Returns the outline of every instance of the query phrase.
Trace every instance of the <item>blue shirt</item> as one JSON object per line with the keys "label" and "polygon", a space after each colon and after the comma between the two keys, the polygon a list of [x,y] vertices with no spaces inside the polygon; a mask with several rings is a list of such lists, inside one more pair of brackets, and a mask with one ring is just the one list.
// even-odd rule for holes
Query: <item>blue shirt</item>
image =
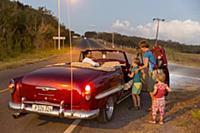
{"label": "blue shirt", "polygon": [[[134,74],[133,81],[136,82],[141,82],[141,71],[140,71],[136,74]],[[140,67],[138,66],[137,66],[131,69],[133,70],[130,71],[134,72]]]}
{"label": "blue shirt", "polygon": [[156,64],[156,59],[151,51],[146,51],[144,54],[144,58],[148,58],[148,61],[149,65],[148,63],[149,67],[149,70],[152,71],[153,71],[154,68]]}

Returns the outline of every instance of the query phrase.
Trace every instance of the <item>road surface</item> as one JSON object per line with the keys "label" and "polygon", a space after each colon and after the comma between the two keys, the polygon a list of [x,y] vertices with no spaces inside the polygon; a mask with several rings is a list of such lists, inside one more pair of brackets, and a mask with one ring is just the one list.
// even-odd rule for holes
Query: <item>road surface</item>
{"label": "road surface", "polygon": [[[146,116],[147,114],[146,110],[134,111],[134,112],[127,109],[128,105],[132,104],[131,97],[124,101],[120,104],[116,106],[116,111],[113,121],[106,124],[101,124],[93,120],[80,120],[82,121],[76,120],[64,119],[52,117],[44,116],[40,116],[36,114],[30,114],[15,120],[12,116],[12,111],[9,110],[7,106],[10,99],[10,93],[6,88],[8,83],[11,78],[19,76],[50,64],[60,62],[64,60],[67,62],[69,58],[69,54],[66,54],[61,57],[53,58],[40,62],[34,64],[30,64],[13,69],[11,69],[0,71],[0,127],[1,133],[28,133],[26,132],[33,133],[60,133],[73,131],[74,132],[87,133],[92,132],[90,133],[99,132],[128,132],[132,124],[134,124],[134,121],[138,120]],[[188,88],[188,86],[200,86],[200,69],[196,68],[187,67],[179,65],[174,64],[170,64],[170,70],[171,76],[170,74],[172,90]],[[92,48],[92,46],[102,48],[102,46],[97,44],[93,41],[89,40],[82,40],[80,46],[82,48],[88,47]],[[74,56],[74,60],[78,59],[78,52]],[[142,97],[145,95],[144,92]],[[145,104],[143,101],[143,105]]]}
{"label": "road surface", "polygon": [[105,48],[103,46],[97,43],[93,40],[89,39],[82,39],[79,46],[78,47],[82,49],[94,49],[95,48],[96,49],[101,48]]}

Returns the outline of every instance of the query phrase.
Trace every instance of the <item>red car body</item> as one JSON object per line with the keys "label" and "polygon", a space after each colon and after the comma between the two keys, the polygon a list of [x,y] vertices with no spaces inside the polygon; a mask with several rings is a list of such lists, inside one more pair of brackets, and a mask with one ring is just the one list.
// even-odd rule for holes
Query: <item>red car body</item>
{"label": "red car body", "polygon": [[54,65],[42,68],[27,74],[21,77],[16,78],[12,79],[9,85],[9,89],[11,90],[11,100],[9,103],[9,107],[15,111],[19,115],[23,113],[35,113],[48,115],[53,116],[69,118],[80,118],[87,119],[96,117],[100,120],[105,122],[111,120],[113,116],[114,108],[115,103],[118,103],[130,95],[130,93],[123,90],[123,84],[129,80],[127,76],[128,71],[130,66],[125,52],[118,50],[87,50],[81,52],[80,57],[80,62],[84,57],[84,53],[89,51],[94,52],[98,52],[104,54],[111,53],[115,53],[121,55],[120,59],[108,58],[99,58],[94,60],[101,63],[111,62],[119,62],[120,66],[116,69],[112,71],[106,71],[74,66],[70,65],[70,63],[66,63],[61,65]]}

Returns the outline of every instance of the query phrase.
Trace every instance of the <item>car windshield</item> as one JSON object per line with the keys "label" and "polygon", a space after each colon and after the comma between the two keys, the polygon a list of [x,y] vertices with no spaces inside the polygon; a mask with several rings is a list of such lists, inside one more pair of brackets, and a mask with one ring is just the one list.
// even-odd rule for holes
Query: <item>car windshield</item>
{"label": "car windshield", "polygon": [[126,62],[125,57],[123,53],[124,52],[116,51],[89,51],[93,60],[100,62],[113,61],[119,61],[120,63],[124,63]]}

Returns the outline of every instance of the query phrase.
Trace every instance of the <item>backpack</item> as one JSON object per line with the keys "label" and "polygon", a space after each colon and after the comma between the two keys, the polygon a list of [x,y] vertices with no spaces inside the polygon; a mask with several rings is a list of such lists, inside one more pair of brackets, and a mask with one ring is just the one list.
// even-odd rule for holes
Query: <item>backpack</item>
{"label": "backpack", "polygon": [[162,50],[163,49],[159,47],[155,48],[155,46],[152,50],[152,52],[156,60],[156,67],[158,68],[162,67],[164,62],[163,59],[163,54],[164,54]]}

